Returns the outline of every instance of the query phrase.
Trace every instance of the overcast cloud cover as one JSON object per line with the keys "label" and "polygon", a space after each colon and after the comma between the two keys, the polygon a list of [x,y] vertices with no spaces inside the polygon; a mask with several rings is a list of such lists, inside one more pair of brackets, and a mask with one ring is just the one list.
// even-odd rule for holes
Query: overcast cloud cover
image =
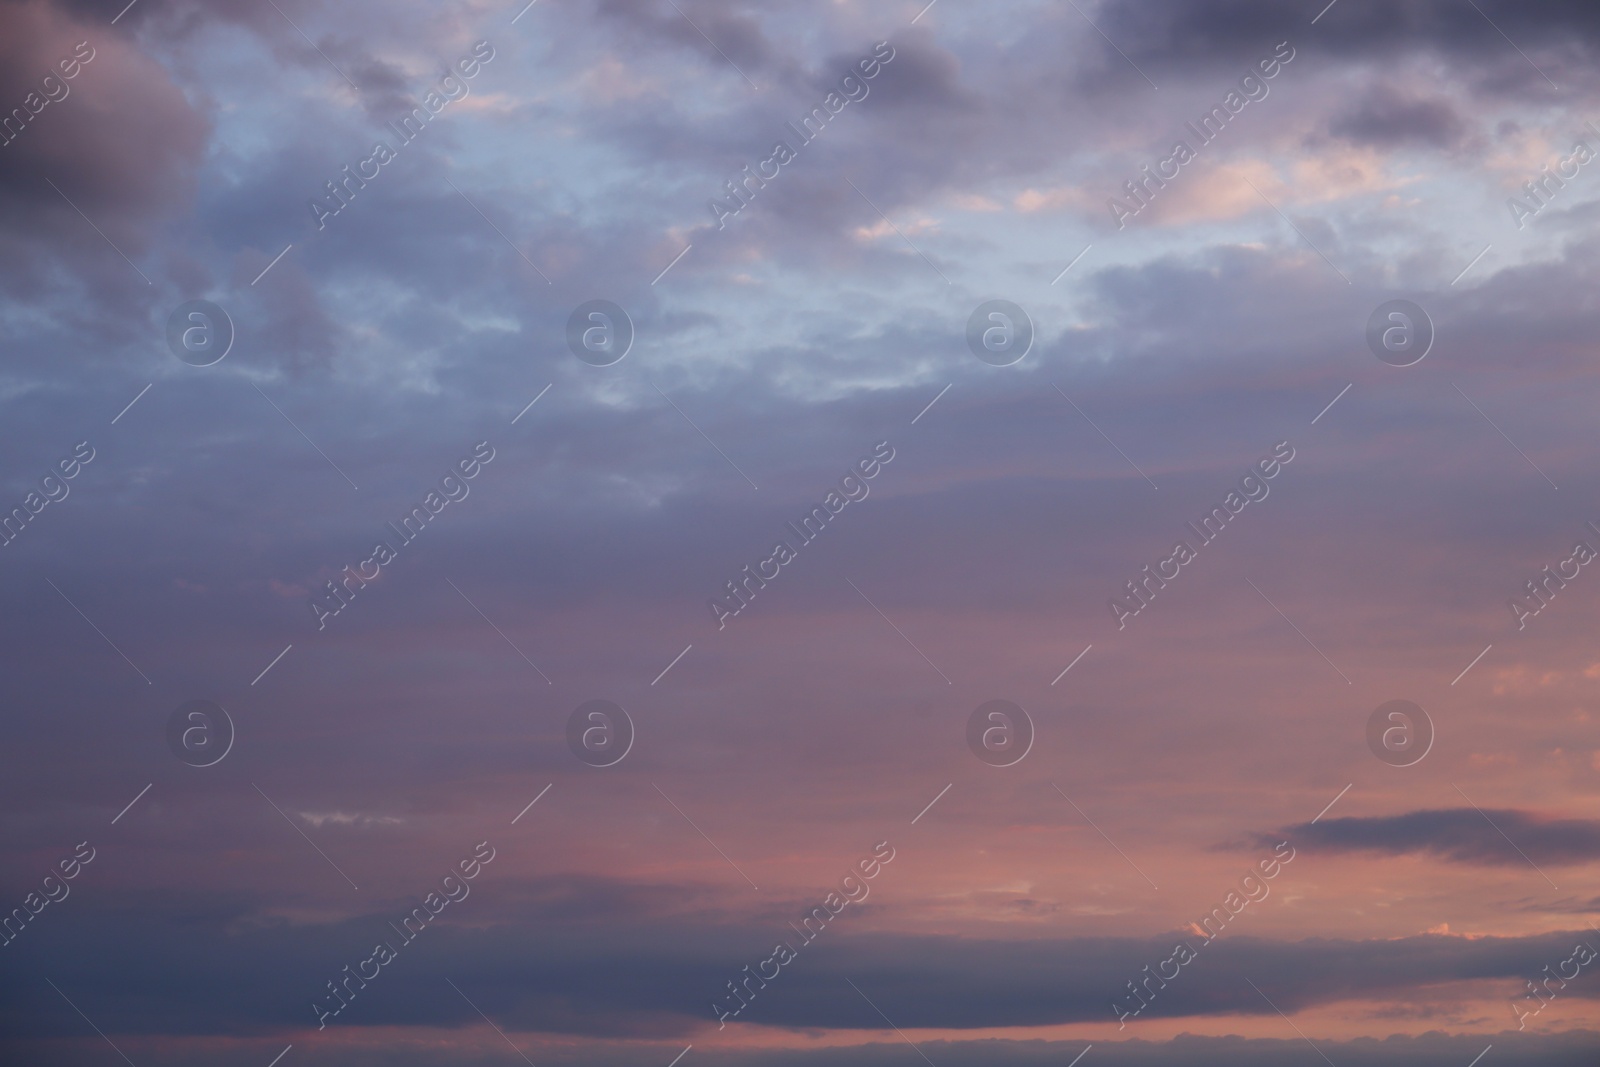
{"label": "overcast cloud cover", "polygon": [[[29,1064],[848,1066],[1591,1065],[1600,1044],[1600,582],[1600,372],[1600,7],[1501,0],[555,0],[445,3],[288,0],[0,0],[0,579],[5,735],[0,783],[0,1059]],[[623,358],[584,347],[587,328],[633,337]],[[973,339],[1012,327],[998,356]],[[225,358],[195,354],[232,329]]]}

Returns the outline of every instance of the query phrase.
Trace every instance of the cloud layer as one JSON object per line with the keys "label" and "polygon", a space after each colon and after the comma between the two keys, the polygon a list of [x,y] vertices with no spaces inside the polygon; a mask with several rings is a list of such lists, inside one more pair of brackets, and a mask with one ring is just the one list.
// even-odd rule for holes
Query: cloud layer
{"label": "cloud layer", "polygon": [[[0,149],[0,518],[0,643],[9,651],[0,884],[14,919],[0,961],[7,1040],[27,1063],[99,1062],[107,1039],[137,1062],[268,1061],[286,1045],[334,1064],[505,1062],[507,1041],[539,1062],[748,1063],[904,1063],[904,1036],[936,1063],[1023,1061],[1278,1063],[1319,1049],[1338,1064],[1468,1062],[1485,1048],[1535,1065],[1578,1063],[1600,1026],[1592,978],[1573,978],[1522,1032],[1509,1005],[1594,932],[1600,751],[1585,544],[1600,552],[1593,425],[1600,194],[1574,143],[1600,150],[1593,5],[1414,2],[973,5],[623,0],[499,7],[143,0],[132,6],[0,0],[0,106],[18,129]],[[500,854],[460,900],[322,1030],[312,1006],[481,841]],[[881,841],[897,859],[725,1028],[713,1007]],[[1426,709],[1427,758],[1406,767],[1369,745],[1369,717],[1396,698]],[[1001,768],[971,750],[974,710],[998,699],[1028,715],[1026,757]],[[198,699],[226,709],[227,757],[203,768],[173,752],[175,710]],[[200,299],[224,309],[233,347],[214,365],[173,350]],[[619,362],[578,356],[591,300],[622,307],[633,345]],[[1032,347],[1014,363],[979,354],[991,299],[1022,307]],[[1117,1011],[1181,940],[1199,955],[1124,1027]],[[1229,909],[1242,878],[1284,839],[1299,851],[1260,901]],[[30,904],[80,841],[98,850],[59,902]],[[1432,335],[1413,365],[1369,345],[1394,327]],[[574,754],[589,729],[632,738],[612,767]],[[627,724],[573,717],[594,699],[623,707]],[[1238,488],[1262,456],[1293,454],[1273,477]],[[1212,943],[1194,926],[1220,907],[1238,912]],[[864,456],[893,453],[872,478],[841,485]],[[1394,299],[1420,307],[1421,322],[1378,314]]]}

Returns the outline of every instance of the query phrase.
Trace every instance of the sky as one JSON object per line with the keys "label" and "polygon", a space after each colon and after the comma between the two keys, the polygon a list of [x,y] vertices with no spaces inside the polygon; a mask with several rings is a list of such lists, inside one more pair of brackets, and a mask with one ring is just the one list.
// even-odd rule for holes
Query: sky
{"label": "sky", "polygon": [[1600,574],[1596,338],[1600,325],[1600,8],[1555,0],[1037,0],[557,0],[431,3],[0,0],[0,727],[0,1042],[7,1062],[52,1065],[840,1067],[1592,1064],[1600,1039]]}

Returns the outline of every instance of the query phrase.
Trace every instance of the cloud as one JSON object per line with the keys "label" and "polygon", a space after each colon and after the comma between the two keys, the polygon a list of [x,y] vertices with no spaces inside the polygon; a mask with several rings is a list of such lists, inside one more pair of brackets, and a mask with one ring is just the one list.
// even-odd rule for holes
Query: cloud
{"label": "cloud", "polygon": [[1521,810],[1460,808],[1420,811],[1392,816],[1338,818],[1290,827],[1284,832],[1312,847],[1343,851],[1371,851],[1398,855],[1427,853],[1455,863],[1495,866],[1514,866],[1528,862],[1551,865],[1580,865],[1600,860],[1600,820],[1552,817]]}
{"label": "cloud", "polygon": [[[476,1004],[510,1030],[583,1035],[689,1036],[717,1020],[710,1003],[729,996],[726,985],[786,941],[799,953],[767,986],[755,986],[739,1022],[763,1027],[865,1031],[882,1029],[882,1017],[850,990],[846,977],[862,988],[904,1029],[965,1030],[1115,1021],[1112,1001],[1130,995],[1125,986],[1188,942],[1198,958],[1158,988],[1135,1026],[1162,1019],[1277,1015],[1250,985],[1259,986],[1284,1011],[1403,995],[1410,989],[1497,980],[1510,997],[1543,962],[1565,958],[1592,930],[1515,937],[1423,935],[1391,939],[1269,939],[1223,932],[1210,944],[1189,930],[1147,937],[956,938],[871,932],[872,897],[859,915],[846,911],[808,947],[777,915],[801,915],[809,898],[797,897],[772,915],[743,919],[680,908],[696,898],[666,887],[556,877],[521,882],[512,871],[489,865],[472,885],[470,894],[400,951],[400,961],[358,992],[334,1025],[343,1033],[375,1027],[461,1027],[480,1017],[458,998],[437,996],[443,973],[473,992]],[[83,900],[70,923],[28,931],[8,948],[21,962],[5,979],[7,1032],[36,1037],[73,1032],[71,1012],[25,977],[48,960],[55,980],[69,987],[90,984],[103,958],[142,959],[143,985],[99,989],[96,1020],[111,1033],[139,1034],[227,1033],[302,1028],[317,1018],[309,1005],[343,966],[372,955],[374,941],[397,942],[391,924],[420,900],[395,892],[385,907],[333,921],[278,915],[262,893],[123,892],[114,906]],[[153,998],[150,988],[185,988],[185,998]],[[1600,992],[1575,985],[1562,996],[1593,999]]]}
{"label": "cloud", "polygon": [[[1513,642],[1505,600],[1587,534],[1578,502],[1600,498],[1592,453],[1600,274],[1587,169],[1527,234],[1509,227],[1503,196],[1565,146],[1592,103],[1596,16],[1587,6],[1479,4],[1566,92],[1560,99],[1470,4],[1342,0],[1324,15],[1263,2],[1079,4],[1161,88],[1155,91],[1071,5],[977,6],[908,4],[630,0],[502,8],[278,0],[316,48],[266,4],[142,0],[124,16],[87,1],[0,4],[0,83],[10,104],[84,36],[98,56],[0,159],[3,512],[84,437],[100,456],[0,557],[10,718],[0,845],[14,907],[67,843],[92,838],[102,858],[10,948],[0,1027],[32,1042],[18,1062],[89,1061],[84,1022],[37,975],[48,974],[139,1062],[269,1062],[288,1042],[335,1062],[503,1062],[510,1050],[442,979],[448,975],[540,1062],[708,1062],[830,1064],[915,1059],[844,979],[854,980],[905,1028],[976,1038],[925,1044],[936,1063],[1083,1061],[1274,1063],[1311,1055],[1248,984],[1255,981],[1338,1062],[1469,1062],[1483,1049],[1566,1067],[1581,1040],[1501,1038],[1488,1004],[1567,952],[1588,896],[1502,905],[1540,883],[1476,810],[1428,811],[1427,778],[1340,800],[1408,814],[1294,825],[1305,858],[1153,1004],[1138,1039],[1061,1036],[1115,1028],[1110,1002],[1224,893],[1248,857],[1204,843],[1310,817],[1375,766],[1341,672],[1378,694],[1448,683],[1487,643],[1439,751],[1474,797],[1523,798],[1488,815],[1541,867],[1596,859],[1596,825],[1579,817],[1599,790],[1582,578]],[[873,897],[752,1003],[749,1048],[718,1048],[710,1001],[777,939],[860,843],[915,833]],[[466,900],[320,1036],[310,1005],[473,840],[504,848]],[[1122,232],[1104,201],[1284,36],[1300,50],[1271,92]],[[306,204],[480,34],[499,50],[472,88],[320,231]],[[321,632],[305,603],[482,439],[499,451],[471,490]],[[1126,631],[1106,605],[1278,440],[1298,458]],[[870,490],[721,631],[706,606],[880,439],[899,450]],[[897,58],[723,231],[705,203],[882,39]],[[973,707],[1000,695],[1028,706],[1039,729],[1029,760],[1003,774],[972,759],[963,737]],[[1441,341],[1423,364],[1394,369],[1366,351],[1367,316],[1399,293],[1425,305]],[[222,365],[194,369],[165,351],[165,316],[200,295],[226,305],[239,337]],[[239,742],[218,768],[185,767],[165,747],[167,716],[197,696],[230,708]],[[974,306],[996,296],[1023,303],[1038,329],[1029,358],[1007,369],[974,360],[963,336]],[[583,766],[566,747],[567,716],[596,696],[629,708],[639,743],[616,769]],[[567,316],[597,296],[624,304],[638,336],[624,363],[595,369],[567,351]],[[149,286],[42,178],[55,181],[156,283]],[[1593,994],[1574,985],[1563,1024],[1592,1025]],[[1165,1039],[1185,1026],[1246,1036]]]}
{"label": "cloud", "polygon": [[[8,1],[0,7],[0,107],[15,122],[26,100],[44,98],[43,79],[51,75],[60,99],[43,103],[39,112],[13,128],[14,139],[0,148],[0,219],[4,220],[3,274],[12,293],[47,292],[48,264],[60,263],[112,292],[142,291],[147,283],[121,256],[125,253],[149,275],[161,276],[161,265],[150,258],[160,228],[190,203],[210,122],[159,64],[102,23],[83,21],[56,4]],[[64,61],[73,61],[74,78],[60,78]]]}
{"label": "cloud", "polygon": [[[1136,1039],[1121,1042],[990,1038],[975,1040],[918,1039],[916,1047],[941,1067],[983,1067],[999,1062],[1027,1067],[1060,1067],[1093,1045],[1092,1053],[1114,1067],[1159,1067],[1176,1062],[1197,1067],[1274,1067],[1314,1053],[1302,1038],[1258,1038],[1185,1034],[1166,1040]],[[1342,1067],[1435,1067],[1440,1063],[1468,1063],[1488,1045],[1528,1067],[1579,1067],[1600,1037],[1600,1031],[1577,1029],[1555,1033],[1498,1033],[1489,1038],[1432,1031],[1418,1036],[1396,1035],[1383,1040],[1316,1038],[1315,1047]],[[475,1030],[422,1030],[415,1035],[387,1032],[379,1047],[341,1047],[340,1062],[356,1067],[495,1067],[510,1054],[504,1037],[485,1025]],[[692,1050],[710,1067],[748,1067],[755,1062],[783,1067],[897,1067],[915,1053],[891,1031],[854,1043],[806,1048],[736,1049],[698,1041]],[[117,1042],[136,1062],[156,1058],[171,1067],[206,1067],[221,1058],[268,1061],[284,1048],[282,1039],[253,1036],[238,1039],[206,1038],[189,1041],[145,1040],[123,1036]],[[666,1063],[685,1048],[682,1043],[599,1040],[580,1045],[513,1034],[517,1046],[553,1067],[581,1067],[599,1055],[617,1060]],[[20,1062],[63,1066],[105,1052],[103,1040],[93,1037],[51,1041],[17,1040],[1,1046]]]}
{"label": "cloud", "polygon": [[1199,3],[1155,7],[1133,3],[1103,3],[1104,28],[1134,59],[1169,64],[1214,64],[1242,58],[1267,36],[1315,42],[1318,50],[1331,50],[1348,60],[1372,61],[1410,51],[1433,52],[1462,61],[1490,59],[1523,69],[1514,79],[1521,92],[1548,84],[1505,43],[1507,35],[1526,51],[1555,53],[1569,64],[1593,52],[1600,41],[1600,16],[1582,0],[1561,0],[1535,9],[1507,0],[1460,6],[1445,0],[1405,0],[1399,3],[1344,1],[1311,26],[1299,11],[1290,12],[1269,0],[1203,0]]}
{"label": "cloud", "polygon": [[1341,114],[1333,117],[1329,124],[1329,132],[1357,143],[1387,148],[1413,144],[1448,149],[1460,144],[1467,132],[1467,125],[1447,98],[1413,96],[1393,85],[1379,85],[1371,88]]}

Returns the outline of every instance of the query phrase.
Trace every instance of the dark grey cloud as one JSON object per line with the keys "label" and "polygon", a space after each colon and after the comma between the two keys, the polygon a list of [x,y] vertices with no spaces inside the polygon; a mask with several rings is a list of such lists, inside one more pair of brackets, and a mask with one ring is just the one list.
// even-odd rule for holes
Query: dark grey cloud
{"label": "dark grey cloud", "polygon": [[[1428,50],[1474,58],[1516,56],[1498,29],[1525,48],[1559,47],[1575,59],[1591,52],[1600,36],[1600,16],[1583,0],[1564,0],[1534,8],[1508,0],[1486,0],[1476,5],[1459,5],[1443,0],[1343,0],[1311,26],[1322,5],[1285,5],[1263,0],[1207,0],[1201,3],[1177,5],[1107,3],[1099,6],[1108,33],[1136,59],[1210,65],[1226,57],[1243,59],[1266,36],[1316,42],[1316,47],[1369,58],[1409,50]],[[1539,81],[1539,75],[1530,69],[1526,74]]]}
{"label": "dark grey cloud", "polygon": [[[1315,1046],[1336,1063],[1353,1067],[1435,1067],[1440,1063],[1468,1063],[1489,1044],[1530,1067],[1588,1067],[1599,1033],[1582,1029],[1548,1034],[1507,1032],[1493,1035],[1493,1041],[1473,1035],[1449,1035],[1436,1031],[1417,1036],[1394,1035],[1385,1039],[1318,1040]],[[1116,1067],[1159,1067],[1176,1061],[1199,1067],[1273,1067],[1317,1055],[1301,1038],[1255,1039],[1184,1034],[1167,1041],[1093,1042],[1094,1052]],[[847,1047],[810,1050],[727,1050],[697,1042],[693,1054],[715,1067],[755,1067],[761,1063],[787,1067],[896,1067],[915,1054],[896,1037]],[[1072,1060],[1092,1042],[992,1039],[969,1041],[918,1041],[918,1047],[941,1067],[982,1067],[1000,1061],[1032,1067],[1052,1067]],[[341,1054],[351,1067],[494,1067],[512,1053],[504,1045],[438,1048],[421,1041],[403,1048],[351,1049]],[[519,1035],[519,1046],[538,1062],[578,1067],[598,1050],[612,1062],[630,1067],[664,1063],[683,1050],[682,1044],[612,1041],[577,1049],[563,1042],[534,1043]],[[99,1037],[66,1041],[14,1041],[7,1047],[27,1062],[49,1067],[66,1067],[107,1052]],[[172,1067],[201,1067],[215,1062],[216,1051],[202,1047],[151,1044]],[[239,1042],[238,1054],[267,1062],[284,1047],[268,1036]],[[138,1055],[141,1047],[125,1036],[118,1044]]]}
{"label": "dark grey cloud", "polygon": [[[0,151],[0,209],[7,249],[2,257],[8,291],[39,294],[59,264],[110,294],[139,292],[147,283],[107,242],[143,266],[146,275],[162,275],[159,263],[150,254],[162,229],[190,199],[210,124],[161,66],[105,25],[75,17],[48,3],[7,3],[0,7],[0,99],[8,118],[20,107],[28,120]],[[130,301],[112,296],[126,314]]]}
{"label": "dark grey cloud", "polygon": [[1369,851],[1400,855],[1426,852],[1452,862],[1479,865],[1512,866],[1532,862],[1550,865],[1581,865],[1600,859],[1600,820],[1549,817],[1517,809],[1475,809],[1471,807],[1413,812],[1392,816],[1338,818],[1290,827],[1286,832],[1311,846],[1341,851]]}
{"label": "dark grey cloud", "polygon": [[1333,118],[1328,126],[1331,133],[1358,143],[1388,148],[1410,144],[1415,144],[1447,149],[1460,144],[1467,129],[1466,123],[1447,99],[1414,97],[1394,86],[1376,86],[1344,113]]}
{"label": "dark grey cloud", "polygon": [[1593,897],[1586,900],[1578,897],[1568,897],[1555,901],[1536,901],[1530,898],[1523,898],[1507,904],[1520,911],[1562,914],[1589,915],[1600,914],[1600,897]]}
{"label": "dark grey cloud", "polygon": [[739,6],[715,4],[701,0],[685,0],[676,7],[664,0],[602,0],[593,7],[597,18],[607,20],[639,43],[666,40],[699,55],[705,66],[714,68],[721,63],[737,76],[737,70],[747,75],[766,72],[770,63],[780,63],[781,51],[775,47],[752,10],[740,10]]}
{"label": "dark grey cloud", "polygon": [[[1150,937],[1062,937],[1026,940],[878,934],[850,929],[882,909],[868,900],[861,915],[845,913],[807,945],[776,917],[714,922],[662,909],[692,899],[652,886],[563,879],[509,885],[490,863],[466,897],[407,945],[388,926],[417,902],[401,891],[388,894],[388,906],[333,922],[290,921],[266,911],[264,894],[124,891],[109,905],[104,894],[77,901],[72,922],[43,923],[7,947],[17,960],[4,977],[6,1031],[17,1036],[64,1036],[77,1032],[76,1018],[36,976],[40,972],[94,1000],[101,1027],[124,1034],[263,1033],[317,1022],[311,1005],[345,966],[371,955],[380,940],[399,954],[329,1025],[344,1030],[376,1026],[461,1027],[481,1018],[459,998],[438,995],[447,975],[504,1027],[531,1032],[672,1038],[717,1020],[711,1002],[728,996],[727,985],[786,940],[798,956],[753,996],[739,1022],[798,1029],[877,1030],[883,1019],[849,987],[855,981],[900,1027],[960,1029],[1117,1021],[1112,1002],[1132,997],[1125,987],[1187,942],[1197,957],[1155,993],[1141,1020],[1242,1014],[1277,1017],[1252,982],[1285,1011],[1407,994],[1416,988],[1501,979],[1509,999],[1546,963],[1566,958],[1592,931],[1555,932],[1526,937],[1268,940],[1224,931],[1212,945],[1188,929]],[[139,960],[140,982],[131,985],[104,972],[104,958]],[[1600,992],[1572,982],[1560,995],[1592,1001]],[[791,920],[806,911],[808,899],[796,894],[786,903]]]}

